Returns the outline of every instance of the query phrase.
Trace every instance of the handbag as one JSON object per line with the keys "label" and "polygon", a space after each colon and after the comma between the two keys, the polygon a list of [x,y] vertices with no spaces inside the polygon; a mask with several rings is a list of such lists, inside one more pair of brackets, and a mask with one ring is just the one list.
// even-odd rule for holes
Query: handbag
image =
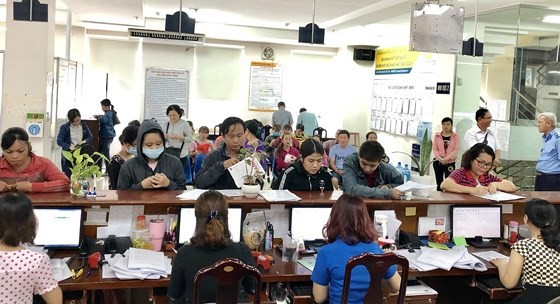
{"label": "handbag", "polygon": [[[165,149],[165,153],[172,155],[180,159],[181,158],[180,155],[184,145],[184,140],[180,148],[172,147],[166,147]],[[166,133],[168,133],[169,127],[169,123],[168,121],[166,129]]]}

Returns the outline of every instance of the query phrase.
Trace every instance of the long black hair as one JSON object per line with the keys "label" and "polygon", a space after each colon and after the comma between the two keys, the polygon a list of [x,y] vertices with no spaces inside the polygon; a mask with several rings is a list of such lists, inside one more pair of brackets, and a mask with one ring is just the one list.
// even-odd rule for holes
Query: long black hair
{"label": "long black hair", "polygon": [[532,199],[525,204],[524,211],[532,225],[539,229],[540,229],[540,234],[546,246],[560,252],[560,233],[557,220],[555,207],[547,201],[542,199]]}

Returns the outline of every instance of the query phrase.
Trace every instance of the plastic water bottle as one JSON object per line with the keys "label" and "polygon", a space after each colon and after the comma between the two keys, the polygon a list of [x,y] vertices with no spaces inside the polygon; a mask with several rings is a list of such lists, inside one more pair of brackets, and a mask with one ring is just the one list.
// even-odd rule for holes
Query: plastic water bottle
{"label": "plastic water bottle", "polygon": [[398,162],[397,166],[395,167],[398,172],[402,174],[403,168],[401,164],[401,162]]}
{"label": "plastic water bottle", "polygon": [[411,172],[408,166],[408,164],[405,164],[405,166],[403,170],[402,169],[402,174],[404,178],[404,182],[410,181],[411,177]]}

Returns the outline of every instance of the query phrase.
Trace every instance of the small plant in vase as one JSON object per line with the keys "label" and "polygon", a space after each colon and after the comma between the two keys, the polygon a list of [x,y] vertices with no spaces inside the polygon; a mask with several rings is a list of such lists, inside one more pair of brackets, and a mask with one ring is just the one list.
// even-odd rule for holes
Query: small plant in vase
{"label": "small plant in vase", "polygon": [[248,148],[241,148],[238,157],[239,160],[245,163],[246,174],[244,177],[244,183],[241,189],[244,195],[249,198],[254,198],[257,196],[262,184],[264,183],[264,178],[265,174],[264,169],[260,162],[265,156],[263,152],[257,150],[258,142],[255,142],[252,147]]}
{"label": "small plant in vase", "polygon": [[[86,184],[87,179],[96,176],[101,176],[100,166],[96,164],[100,160],[107,160],[107,158],[102,154],[98,152],[94,152],[91,156],[87,154],[85,153],[81,154],[81,147],[72,152],[68,151],[62,151],[64,158],[70,162],[71,179],[70,192],[74,197],[84,197],[88,190]],[[92,156],[98,156],[99,158],[95,161]]]}

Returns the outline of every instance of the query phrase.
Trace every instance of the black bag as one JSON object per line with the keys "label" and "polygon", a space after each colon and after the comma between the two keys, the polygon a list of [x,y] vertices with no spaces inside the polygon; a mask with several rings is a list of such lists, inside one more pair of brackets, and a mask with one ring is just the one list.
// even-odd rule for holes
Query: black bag
{"label": "black bag", "polygon": [[180,158],[180,155],[182,150],[181,148],[167,147],[169,148],[165,148],[165,153],[172,155],[178,158]]}
{"label": "black bag", "polygon": [[113,125],[117,125],[121,123],[119,117],[118,119],[117,112],[113,110],[112,109],[113,113],[113,119],[112,117],[113,122]]}

